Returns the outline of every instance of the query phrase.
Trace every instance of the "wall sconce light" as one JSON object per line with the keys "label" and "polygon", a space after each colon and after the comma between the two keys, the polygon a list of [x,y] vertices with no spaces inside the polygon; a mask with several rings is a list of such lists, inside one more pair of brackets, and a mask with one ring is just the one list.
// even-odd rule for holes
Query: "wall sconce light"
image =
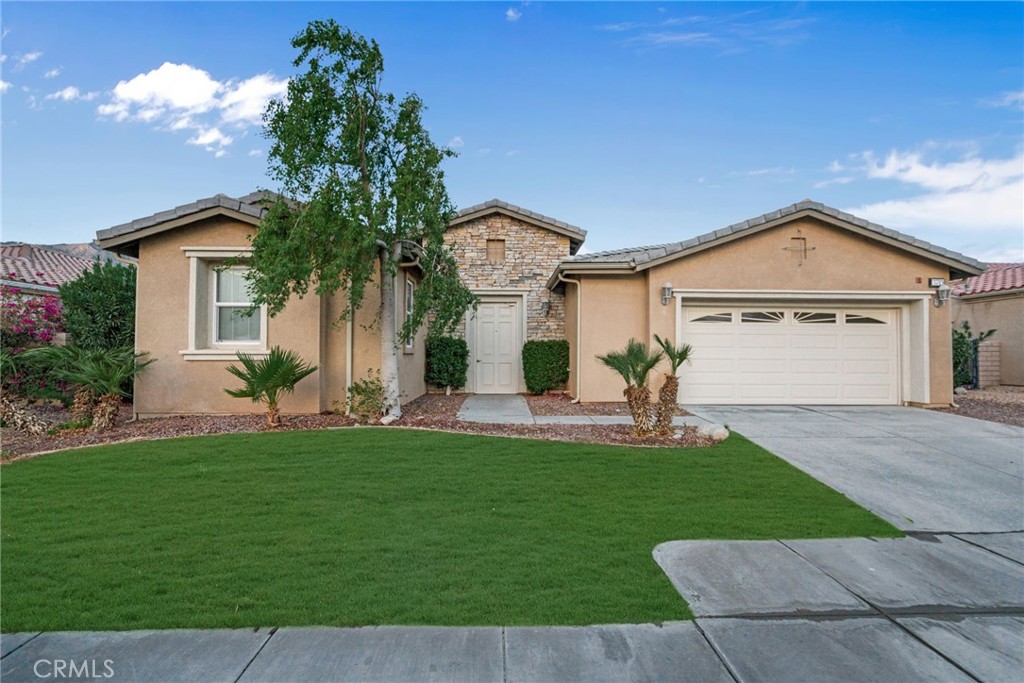
{"label": "wall sconce light", "polygon": [[940,307],[950,299],[951,288],[944,282],[936,288],[936,295],[933,303],[935,307]]}
{"label": "wall sconce light", "polygon": [[551,304],[550,300],[543,300],[541,304],[540,308],[542,316],[546,317],[549,315]]}
{"label": "wall sconce light", "polygon": [[672,298],[673,292],[673,286],[671,282],[667,281],[663,283],[661,290],[661,301],[662,305],[668,305]]}

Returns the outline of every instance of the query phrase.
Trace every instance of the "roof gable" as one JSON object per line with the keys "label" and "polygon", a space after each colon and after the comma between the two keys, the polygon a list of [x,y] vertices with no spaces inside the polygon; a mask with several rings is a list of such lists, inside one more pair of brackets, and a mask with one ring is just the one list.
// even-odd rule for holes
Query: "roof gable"
{"label": "roof gable", "polygon": [[985,269],[982,263],[974,259],[820,203],[808,199],[781,209],[679,242],[643,247],[615,250],[583,255],[561,262],[559,270],[586,269],[590,267],[601,269],[617,268],[630,271],[639,271],[772,228],[809,216],[839,228],[948,266],[952,272],[974,275]]}
{"label": "roof gable", "polygon": [[450,223],[449,228],[496,213],[502,214],[570,238],[570,252],[574,254],[582,244],[586,237],[586,231],[581,228],[553,218],[523,208],[498,199],[494,199],[460,210]]}

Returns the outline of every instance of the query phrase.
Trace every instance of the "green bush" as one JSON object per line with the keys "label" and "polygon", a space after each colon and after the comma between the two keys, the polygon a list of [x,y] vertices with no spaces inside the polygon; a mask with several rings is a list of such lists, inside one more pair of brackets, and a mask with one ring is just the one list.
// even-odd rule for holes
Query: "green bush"
{"label": "green bush", "polygon": [[952,357],[954,380],[954,387],[974,387],[974,379],[971,373],[977,351],[977,344],[984,341],[993,335],[997,330],[992,329],[979,333],[976,337],[968,322],[964,320],[959,329],[954,327],[952,331]]}
{"label": "green bush", "polygon": [[524,345],[522,351],[523,371],[527,389],[533,394],[542,394],[551,389],[565,384],[569,376],[569,348],[567,340],[550,340],[548,341],[527,341]]}
{"label": "green bush", "polygon": [[111,349],[134,346],[136,267],[108,263],[96,264],[77,279],[61,286],[58,291],[64,307],[64,327],[74,344],[85,349]]}
{"label": "green bush", "polygon": [[463,339],[448,337],[434,337],[428,339],[426,343],[426,369],[425,378],[426,382],[434,386],[458,389],[466,386],[468,369],[468,346]]}
{"label": "green bush", "polygon": [[386,399],[385,388],[381,379],[379,371],[372,370],[366,379],[353,382],[348,390],[349,406],[349,412],[363,422],[372,422],[381,418],[390,407]]}

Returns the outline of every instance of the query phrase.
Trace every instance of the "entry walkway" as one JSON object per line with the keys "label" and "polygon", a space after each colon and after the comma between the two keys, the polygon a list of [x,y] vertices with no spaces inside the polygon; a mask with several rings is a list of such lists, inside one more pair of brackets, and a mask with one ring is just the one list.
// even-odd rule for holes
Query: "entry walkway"
{"label": "entry walkway", "polygon": [[[457,416],[460,421],[479,423],[502,424],[574,424],[589,425],[632,424],[632,418],[628,416],[601,416],[583,415],[537,416],[533,415],[525,398],[520,395],[471,395],[466,398]],[[714,423],[701,417],[691,415],[673,417],[673,426],[707,426]]]}

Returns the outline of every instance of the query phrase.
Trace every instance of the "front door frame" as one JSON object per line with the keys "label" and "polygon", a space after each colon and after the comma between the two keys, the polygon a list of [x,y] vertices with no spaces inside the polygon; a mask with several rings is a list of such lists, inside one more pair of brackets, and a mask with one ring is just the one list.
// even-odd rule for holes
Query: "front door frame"
{"label": "front door frame", "polygon": [[[529,290],[525,289],[473,289],[473,293],[479,297],[481,303],[516,303],[519,313],[518,338],[516,346],[521,350],[523,344],[527,338],[527,310]],[[477,359],[476,340],[476,329],[477,325],[475,313],[471,311],[467,314],[465,328],[466,340],[469,351],[469,367],[467,379],[467,388],[474,393],[478,393],[476,367]],[[516,353],[517,377],[517,393],[525,392],[525,382],[522,370],[521,353]]]}

